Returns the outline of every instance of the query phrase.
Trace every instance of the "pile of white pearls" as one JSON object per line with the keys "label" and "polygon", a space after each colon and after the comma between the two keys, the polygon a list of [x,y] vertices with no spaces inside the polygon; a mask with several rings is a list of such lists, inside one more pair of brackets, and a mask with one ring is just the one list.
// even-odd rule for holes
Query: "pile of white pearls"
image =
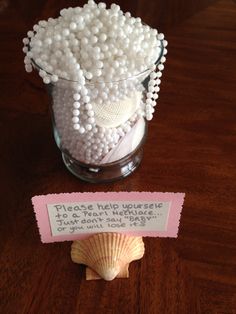
{"label": "pile of white pearls", "polygon": [[[129,97],[135,91],[144,91],[143,80],[150,74],[145,106],[141,101],[139,111],[132,117],[127,117],[127,124],[124,129],[129,130],[136,120],[142,116],[148,120],[152,120],[154,109],[158,96],[160,80],[164,66],[167,42],[162,34],[142,23],[141,19],[132,17],[129,12],[123,13],[118,5],[114,4],[107,10],[105,2],[96,4],[93,0],[89,0],[83,7],[70,8],[61,10],[59,18],[50,18],[46,21],[40,21],[27,33],[27,37],[23,39],[24,46],[23,51],[26,55],[24,60],[26,72],[31,72],[33,67],[37,67],[40,76],[45,84],[52,84],[56,87],[53,93],[54,103],[54,112],[58,129],[63,142],[66,147],[75,158],[81,158],[87,162],[97,162],[112,148],[125,133],[122,126],[113,129],[107,128],[99,133],[99,128],[96,124],[96,119],[93,109],[93,103],[100,104],[113,104]],[[90,146],[88,139],[94,139],[96,133],[103,134],[111,142],[95,140],[95,145],[92,141]],[[76,147],[84,142],[85,150],[81,149],[79,154],[72,151],[72,142]],[[65,132],[65,124],[71,131]],[[77,139],[75,144],[70,136]],[[67,112],[63,111],[61,107],[66,108]],[[102,147],[96,145],[102,142]],[[156,67],[156,60],[160,61]]]}
{"label": "pile of white pearls", "polygon": [[[71,123],[70,101],[73,93],[73,89],[64,88],[58,83],[53,90],[53,106],[56,128],[60,134],[60,144],[64,151],[66,150],[74,159],[88,163],[97,164],[101,162],[108,152],[114,148],[118,143],[132,128],[138,119],[142,118],[139,113],[135,113],[128,121],[115,128],[106,128],[95,125],[91,130],[87,131],[85,127],[85,131],[78,136],[78,132],[73,127]],[[80,116],[82,123],[86,123],[87,117],[86,108],[82,106]]]}

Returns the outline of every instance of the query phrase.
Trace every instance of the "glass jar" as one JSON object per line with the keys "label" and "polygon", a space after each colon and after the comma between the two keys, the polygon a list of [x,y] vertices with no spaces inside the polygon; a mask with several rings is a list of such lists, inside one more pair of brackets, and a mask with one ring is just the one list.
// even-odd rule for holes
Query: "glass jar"
{"label": "glass jar", "polygon": [[[76,102],[73,96],[75,93],[74,86],[78,83],[69,80],[60,78],[55,84],[50,84],[49,89],[52,100],[52,114],[53,130],[56,143],[61,152],[63,161],[68,170],[77,177],[83,180],[94,183],[103,182],[110,182],[127,176],[133,172],[141,162],[143,151],[143,146],[147,133],[147,122],[145,118],[145,108],[149,81],[153,68],[151,67],[141,73],[123,80],[110,82],[98,81],[92,84],[87,81],[85,85],[90,99],[89,104],[80,101]],[[163,55],[163,44],[160,48],[160,54],[156,62],[157,67]],[[83,127],[79,130],[74,128],[73,122],[78,121]],[[73,104],[77,102],[77,107]]]}

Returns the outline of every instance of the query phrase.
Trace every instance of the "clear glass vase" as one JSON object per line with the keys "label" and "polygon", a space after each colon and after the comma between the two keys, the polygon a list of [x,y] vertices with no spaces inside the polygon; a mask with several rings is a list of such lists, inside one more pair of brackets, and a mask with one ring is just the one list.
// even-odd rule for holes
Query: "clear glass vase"
{"label": "clear glass vase", "polygon": [[[48,88],[52,97],[52,116],[54,137],[58,147],[61,152],[63,161],[68,170],[77,177],[83,180],[94,183],[103,182],[109,182],[123,178],[129,175],[137,168],[141,161],[143,152],[143,146],[147,133],[147,122],[145,118],[145,107],[150,76],[153,69],[149,68],[141,73],[123,80],[110,82],[98,81],[92,84],[86,81],[86,86],[92,109],[93,107],[93,114],[86,109],[86,104],[80,103],[80,114],[79,119],[84,127],[79,131],[73,128],[73,105],[75,101],[73,98],[75,82],[64,79],[60,79],[54,84],[50,84]],[[162,47],[160,54],[156,62],[156,67],[160,62],[164,47]]]}

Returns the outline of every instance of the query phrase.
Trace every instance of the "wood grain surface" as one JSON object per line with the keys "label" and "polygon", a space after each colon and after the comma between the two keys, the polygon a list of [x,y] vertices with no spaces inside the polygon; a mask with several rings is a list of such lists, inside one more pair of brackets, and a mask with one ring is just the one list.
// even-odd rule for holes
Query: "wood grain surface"
{"label": "wood grain surface", "polygon": [[[1,147],[0,276],[0,314],[27,313],[69,313],[175,314],[236,314],[236,184],[235,155],[236,123],[236,3],[232,1],[189,1],[185,0],[165,1],[121,1],[117,1],[123,9],[141,17],[146,22],[164,32],[169,42],[169,51],[156,114],[149,126],[149,133],[141,166],[134,174],[122,181],[110,184],[94,185],[79,181],[65,169],[52,135],[49,111],[49,99],[38,76],[25,74],[23,66],[22,38],[38,19],[57,15],[60,9],[66,6],[82,5],[82,1],[51,0],[40,1],[18,0],[12,1],[0,0],[0,88],[1,94],[0,143]],[[186,196],[178,239],[145,238],[146,252],[142,260],[130,264],[130,279],[118,279],[111,282],[99,281],[85,281],[85,268],[72,263],[70,256],[70,242],[51,244],[41,244],[31,204],[31,197],[40,194],[67,192],[74,191],[154,191],[185,192]]]}

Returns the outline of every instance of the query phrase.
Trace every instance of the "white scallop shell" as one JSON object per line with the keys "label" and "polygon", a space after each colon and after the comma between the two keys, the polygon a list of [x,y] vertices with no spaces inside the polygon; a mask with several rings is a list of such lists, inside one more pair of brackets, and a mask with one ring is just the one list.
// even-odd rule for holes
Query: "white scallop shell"
{"label": "white scallop shell", "polygon": [[[102,277],[92,269],[90,267],[86,267],[86,280],[97,280],[102,279]],[[127,264],[123,266],[120,271],[117,275],[116,278],[129,278],[129,264]]]}
{"label": "white scallop shell", "polygon": [[86,265],[93,269],[99,276],[108,281],[112,280],[120,273],[124,274],[124,276],[127,276],[128,270],[128,264],[131,262],[142,258],[144,254],[144,245],[142,237],[127,236],[127,235],[116,233],[100,233],[83,240],[77,240],[73,242],[71,249],[71,257],[73,262]]}
{"label": "white scallop shell", "polygon": [[127,121],[135,112],[138,108],[140,104],[142,93],[137,91],[132,94],[132,96],[121,101],[120,102],[110,103],[97,104],[96,102],[92,103],[93,108],[95,115],[96,124],[101,127],[116,127]]}

